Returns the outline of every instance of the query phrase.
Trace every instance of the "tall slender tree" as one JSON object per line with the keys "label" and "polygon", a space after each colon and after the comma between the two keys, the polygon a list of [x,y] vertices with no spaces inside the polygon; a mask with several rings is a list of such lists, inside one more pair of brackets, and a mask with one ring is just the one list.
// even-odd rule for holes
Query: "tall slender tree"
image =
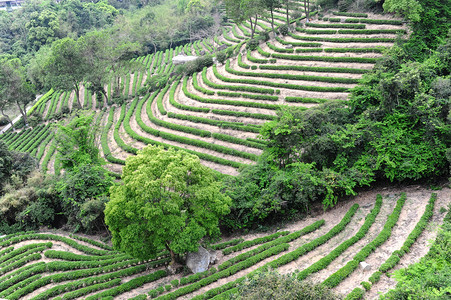
{"label": "tall slender tree", "polygon": [[[0,62],[0,105],[3,116],[4,114],[4,107],[12,105],[16,105],[20,112],[25,123],[28,124],[26,109],[27,105],[35,99],[36,92],[33,84],[28,80],[25,69],[22,65],[20,58],[3,58]],[[9,121],[12,123],[8,116]]]}
{"label": "tall slender tree", "polygon": [[282,6],[280,0],[262,0],[266,8],[270,11],[271,19],[271,26],[273,31],[275,30],[274,27],[274,9],[279,8]]}

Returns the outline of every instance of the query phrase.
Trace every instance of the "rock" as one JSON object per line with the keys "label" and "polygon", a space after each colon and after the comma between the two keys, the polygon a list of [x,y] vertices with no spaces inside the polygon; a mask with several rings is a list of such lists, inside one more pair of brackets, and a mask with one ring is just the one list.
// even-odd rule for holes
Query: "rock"
{"label": "rock", "polygon": [[195,56],[179,55],[178,55],[172,58],[172,60],[173,64],[176,65],[183,64],[190,61],[196,60],[199,57]]}
{"label": "rock", "polygon": [[373,206],[373,203],[370,203],[362,205],[362,208],[369,208]]}
{"label": "rock", "polygon": [[203,50],[201,50],[200,52],[200,56],[201,54],[202,56],[206,54],[207,53]]}
{"label": "rock", "polygon": [[186,263],[187,267],[194,273],[205,272],[208,268],[208,266],[216,261],[216,254],[213,255],[203,247],[199,246],[198,252],[194,252],[190,253],[187,254]]}
{"label": "rock", "polygon": [[177,267],[174,263],[174,265],[169,265],[167,268],[168,273],[171,275],[173,275],[177,273]]}
{"label": "rock", "polygon": [[216,251],[209,251],[210,255],[210,265],[212,265],[216,263],[217,261],[217,256]]}
{"label": "rock", "polygon": [[216,49],[219,51],[221,51],[227,49],[228,46],[225,44],[221,45]]}
{"label": "rock", "polygon": [[367,262],[362,261],[364,262],[360,262],[360,267],[361,267],[363,271],[367,271],[371,270],[371,265],[366,263]]}
{"label": "rock", "polygon": [[286,49],[292,49],[293,47],[293,45],[289,44],[290,45],[286,45],[285,48]]}
{"label": "rock", "polygon": [[275,33],[271,31],[269,34],[269,37],[272,41],[276,36],[276,34]]}

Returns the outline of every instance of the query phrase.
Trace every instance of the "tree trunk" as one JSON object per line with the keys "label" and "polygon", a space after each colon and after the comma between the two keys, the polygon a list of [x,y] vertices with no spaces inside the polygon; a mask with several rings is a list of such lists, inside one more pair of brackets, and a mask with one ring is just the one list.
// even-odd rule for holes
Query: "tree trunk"
{"label": "tree trunk", "polygon": [[306,20],[304,21],[308,22],[308,20],[307,7],[306,0],[304,0],[304,11],[306,14]]}
{"label": "tree trunk", "polygon": [[116,96],[119,96],[120,94],[120,81],[121,77],[120,76],[116,76],[116,81],[117,79],[116,84],[116,93],[115,91]]}
{"label": "tree trunk", "polygon": [[9,117],[9,116],[5,114],[3,109],[0,110],[2,115],[7,119],[11,126],[11,129],[14,129],[14,125],[12,121]]}
{"label": "tree trunk", "polygon": [[104,106],[106,107],[108,104],[108,97],[106,92],[103,86],[102,89],[100,91],[101,93],[104,97]]}
{"label": "tree trunk", "polygon": [[28,124],[28,120],[26,114],[26,105],[23,110],[22,107],[21,107],[19,102],[17,101],[16,100],[17,107],[18,107],[21,114],[24,120],[25,126],[25,128]]}
{"label": "tree trunk", "polygon": [[310,22],[309,16],[310,18],[310,11],[309,4],[309,0],[307,3],[307,9],[308,7],[307,12],[307,17],[309,20]]}
{"label": "tree trunk", "polygon": [[253,38],[254,32],[253,26],[252,17],[249,18],[251,29],[251,40]]}
{"label": "tree trunk", "polygon": [[256,13],[255,18],[254,27],[253,32],[255,33],[256,32],[256,28],[258,20],[258,16]]}
{"label": "tree trunk", "polygon": [[165,246],[166,248],[170,253],[171,257],[171,261],[169,265],[171,266],[175,264],[176,260],[176,258],[175,254],[172,249],[171,250],[167,241]]}
{"label": "tree trunk", "polygon": [[286,13],[287,23],[288,27],[290,25],[289,18],[289,0],[287,0],[286,3]]}
{"label": "tree trunk", "polygon": [[273,11],[273,7],[270,8],[271,18],[271,23],[272,31],[275,32],[274,27],[274,20]]}
{"label": "tree trunk", "polygon": [[78,84],[76,84],[75,87],[76,94],[77,100],[77,102],[80,108],[82,108],[80,96],[80,88]]}

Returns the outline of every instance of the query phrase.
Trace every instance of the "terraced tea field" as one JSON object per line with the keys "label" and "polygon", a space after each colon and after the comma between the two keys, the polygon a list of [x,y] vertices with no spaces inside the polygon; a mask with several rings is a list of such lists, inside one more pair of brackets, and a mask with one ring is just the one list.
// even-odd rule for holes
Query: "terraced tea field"
{"label": "terraced tea field", "polygon": [[[319,19],[315,16],[307,23],[304,18],[297,20],[298,26],[286,36],[279,36],[259,45],[256,51],[246,51],[244,43],[249,37],[249,23],[238,25],[230,23],[224,28],[223,34],[211,40],[207,39],[135,59],[135,65],[141,66],[106,87],[109,97],[117,87],[128,101],[121,106],[99,100],[86,89],[81,89],[83,107],[96,112],[96,122],[102,129],[100,144],[104,156],[109,162],[108,168],[118,176],[127,156],[134,154],[148,144],[184,149],[199,156],[202,163],[222,173],[235,175],[240,166],[255,163],[265,146],[265,140],[258,139],[259,131],[263,123],[275,118],[277,109],[282,105],[298,106],[307,109],[324,102],[346,100],[350,89],[356,85],[363,74],[372,68],[384,49],[393,45],[396,37],[406,35],[406,30],[401,21],[379,15],[357,14],[358,18],[335,13]],[[40,99],[31,112],[39,112],[47,122],[43,125],[16,133],[7,133],[0,137],[13,149],[31,152],[38,159],[43,170],[58,173],[60,168],[56,154],[51,123],[72,109],[75,94],[51,90]],[[174,69],[172,57],[181,53],[196,54],[213,52],[222,43],[240,52],[237,56],[230,59],[223,65],[217,64],[190,77],[176,78],[172,83],[156,93],[138,97],[137,92],[148,76],[155,74],[170,74]],[[261,17],[256,30],[270,29],[270,20]],[[275,26],[283,23],[283,10],[275,13]]]}
{"label": "terraced tea field", "polygon": [[[439,213],[440,207],[446,206],[451,196],[451,190],[445,189],[434,193],[411,186],[402,191],[398,189],[384,189],[367,192],[350,201],[343,203],[331,211],[291,224],[277,232],[256,234],[226,239],[211,247],[217,251],[218,261],[207,272],[195,274],[169,274],[164,266],[171,260],[168,253],[163,252],[155,260],[141,261],[114,250],[102,242],[75,235],[47,232],[26,232],[0,238],[0,298],[12,299],[227,299],[228,294],[236,291],[236,285],[259,270],[276,269],[283,273],[295,273],[299,279],[321,283],[344,295],[348,294],[357,287],[364,281],[369,282],[370,290],[364,293],[366,299],[375,299],[378,292],[385,291],[396,283],[386,275],[398,268],[416,261],[428,251],[427,243],[436,233],[437,225],[443,221],[444,213]],[[369,263],[371,269],[364,271],[358,266],[361,261]]]}

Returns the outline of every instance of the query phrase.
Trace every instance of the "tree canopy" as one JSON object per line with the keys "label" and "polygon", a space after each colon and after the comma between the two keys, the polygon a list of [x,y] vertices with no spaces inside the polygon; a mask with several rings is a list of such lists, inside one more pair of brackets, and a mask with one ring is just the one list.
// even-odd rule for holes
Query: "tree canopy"
{"label": "tree canopy", "polygon": [[122,176],[123,184],[111,188],[110,192],[111,200],[107,203],[105,211],[105,220],[112,234],[113,245],[116,249],[126,252],[135,257],[146,259],[154,257],[164,249],[170,251],[174,263],[176,254],[182,254],[189,251],[197,251],[200,240],[206,236],[213,237],[219,235],[218,221],[219,217],[229,213],[230,198],[223,195],[220,191],[220,185],[216,180],[212,170],[200,164],[199,158],[184,151],[177,151],[173,149],[166,151],[162,147],[149,146],[138,152],[137,156],[127,158]]}
{"label": "tree canopy", "polygon": [[2,112],[5,107],[13,105],[17,106],[24,120],[25,124],[27,124],[26,106],[35,99],[36,92],[33,84],[28,81],[27,75],[20,59],[12,57],[7,57],[3,58],[0,58],[0,109]]}

